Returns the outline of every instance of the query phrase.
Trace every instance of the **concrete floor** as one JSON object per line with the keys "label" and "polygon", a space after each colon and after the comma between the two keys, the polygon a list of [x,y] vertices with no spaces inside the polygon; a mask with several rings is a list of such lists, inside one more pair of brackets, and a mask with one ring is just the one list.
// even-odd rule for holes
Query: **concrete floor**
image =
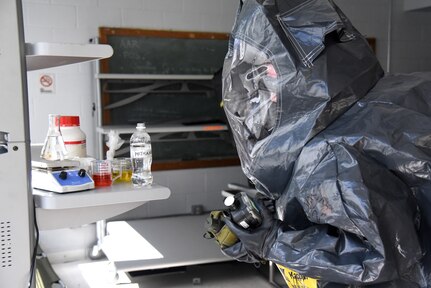
{"label": "concrete floor", "polygon": [[269,283],[266,275],[250,264],[235,262],[235,261],[220,263],[190,266],[185,268],[177,269],[180,271],[161,271],[164,273],[155,273],[160,271],[153,271],[146,275],[140,275],[140,273],[134,273],[128,274],[124,273],[116,274],[115,269],[109,261],[104,260],[102,261],[85,261],[56,264],[52,265],[54,269],[67,288],[148,288],[171,287],[184,288],[188,287],[199,288],[233,288],[250,287],[273,288],[274,286]]}

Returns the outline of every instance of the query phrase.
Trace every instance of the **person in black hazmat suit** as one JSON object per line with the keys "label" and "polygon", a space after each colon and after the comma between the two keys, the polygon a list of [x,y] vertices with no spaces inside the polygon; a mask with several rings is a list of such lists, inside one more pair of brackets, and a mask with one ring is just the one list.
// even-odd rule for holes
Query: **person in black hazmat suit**
{"label": "person in black hazmat suit", "polygon": [[[224,253],[241,261],[254,262],[269,260],[307,276],[318,279],[319,287],[431,287],[430,266],[431,181],[431,74],[417,73],[405,75],[384,76],[381,67],[366,41],[331,0],[242,0],[240,5],[231,36],[223,71],[223,94],[224,108],[231,127],[244,173],[255,185],[260,194],[253,199],[263,218],[263,222],[257,229],[245,230],[227,216],[223,221],[240,240],[235,244],[222,249]],[[262,199],[275,200],[275,213],[271,213],[265,206]]]}

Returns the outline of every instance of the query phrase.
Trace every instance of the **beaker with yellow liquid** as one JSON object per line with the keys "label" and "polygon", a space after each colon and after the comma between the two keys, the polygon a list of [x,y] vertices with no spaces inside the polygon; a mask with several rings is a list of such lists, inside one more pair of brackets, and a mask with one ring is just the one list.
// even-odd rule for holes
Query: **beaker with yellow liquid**
{"label": "beaker with yellow liquid", "polygon": [[112,160],[112,177],[114,181],[114,183],[120,183],[129,182],[131,181],[132,173],[132,168],[131,159],[129,158],[116,158]]}

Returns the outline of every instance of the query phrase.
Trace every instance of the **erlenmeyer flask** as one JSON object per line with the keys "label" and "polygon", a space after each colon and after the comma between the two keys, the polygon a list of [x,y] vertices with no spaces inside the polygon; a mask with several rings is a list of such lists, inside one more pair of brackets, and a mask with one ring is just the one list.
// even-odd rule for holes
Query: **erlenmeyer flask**
{"label": "erlenmeyer flask", "polygon": [[53,114],[49,114],[49,126],[47,135],[41,153],[41,158],[48,160],[62,160],[67,158],[67,151],[60,130],[60,115]]}

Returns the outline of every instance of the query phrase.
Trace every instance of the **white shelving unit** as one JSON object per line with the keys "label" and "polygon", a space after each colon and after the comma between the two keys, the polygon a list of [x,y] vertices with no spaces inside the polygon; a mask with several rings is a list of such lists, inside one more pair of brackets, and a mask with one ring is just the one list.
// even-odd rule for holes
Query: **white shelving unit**
{"label": "white shelving unit", "polygon": [[[223,254],[213,240],[203,239],[205,221],[208,215],[186,215],[182,216],[143,219],[132,221],[119,221],[106,223],[98,222],[100,232],[107,231],[107,234],[103,235],[98,248],[102,250],[118,272],[126,272],[150,269],[160,269],[192,265],[220,262],[233,260]],[[104,157],[102,150],[105,135],[112,131],[122,134],[132,134],[136,129],[134,125],[102,125],[102,114],[104,110],[102,103],[102,84],[112,80],[116,82],[135,80],[129,82],[136,82],[151,83],[151,81],[180,81],[209,80],[213,79],[214,75],[186,75],[124,74],[98,74],[99,70],[96,66],[97,92],[98,97],[96,103],[97,119],[96,128],[99,149],[98,157]],[[228,126],[222,123],[200,124],[189,125],[177,123],[158,125],[147,125],[147,131],[151,136],[154,144],[165,133],[228,131]],[[191,139],[195,136],[190,133]],[[161,141],[169,141],[165,139]]]}
{"label": "white shelving unit", "polygon": [[98,44],[76,44],[54,43],[48,43],[42,42],[40,43],[26,43],[25,47],[27,67],[27,71],[42,69],[61,66],[106,58],[112,56],[113,50],[111,46]]}
{"label": "white shelving unit", "polygon": [[[96,111],[98,111],[96,118],[97,148],[97,155],[100,159],[104,157],[103,152],[104,138],[103,136],[107,134],[112,130],[121,134],[132,134],[136,128],[132,125],[128,126],[122,125],[102,125],[102,113],[103,109],[100,95],[102,94],[100,81],[108,79],[109,80],[209,80],[213,79],[214,75],[195,75],[159,74],[129,74],[107,73],[99,73],[99,68],[97,64],[95,70],[95,79],[97,79],[96,92],[98,96],[96,102]],[[220,131],[225,131],[229,129],[225,124],[186,125],[176,124],[168,125],[147,125],[147,132],[151,134],[154,133],[166,133],[189,132]]]}
{"label": "white shelving unit", "polygon": [[40,229],[47,230],[68,227],[74,227],[104,219],[120,214],[135,208],[149,201],[167,199],[170,195],[170,191],[168,188],[155,184],[150,187],[134,188],[131,183],[124,183],[120,184],[114,184],[109,187],[98,188],[80,192],[65,193],[61,194],[37,189],[33,189],[33,194],[37,208],[37,217]]}
{"label": "white shelving unit", "polygon": [[[38,223],[40,229],[54,229],[77,226],[94,222],[118,215],[141,205],[149,201],[165,199],[170,196],[170,190],[157,184],[146,188],[135,188],[130,184],[124,184],[78,192],[60,194],[56,193],[33,189],[33,196],[35,200]],[[26,49],[27,71],[80,63],[109,57],[114,53],[110,45],[91,44],[67,44],[45,43],[27,43],[25,46]]]}
{"label": "white shelving unit", "polygon": [[[223,124],[210,124],[206,125],[156,125],[148,126],[146,130],[149,133],[166,133],[187,132],[212,131],[223,131],[228,130],[227,126]],[[120,134],[131,134],[136,130],[135,126],[124,126],[106,125],[108,126],[97,127],[97,133],[108,134],[112,130],[116,131]]]}
{"label": "white shelving unit", "polygon": [[213,79],[214,75],[189,75],[183,74],[185,75],[177,74],[126,74],[106,73],[96,74],[96,79],[119,79],[142,80],[209,80]]}

